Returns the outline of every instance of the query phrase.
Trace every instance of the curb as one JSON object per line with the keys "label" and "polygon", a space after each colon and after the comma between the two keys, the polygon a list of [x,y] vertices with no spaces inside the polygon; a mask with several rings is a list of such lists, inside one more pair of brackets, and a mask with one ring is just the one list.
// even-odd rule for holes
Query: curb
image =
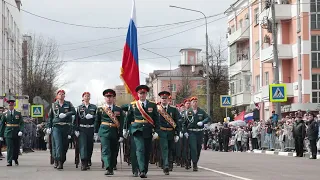
{"label": "curb", "polygon": [[[276,151],[260,150],[254,150],[252,151],[248,151],[246,152],[251,153],[264,154],[273,155],[286,156],[291,157],[295,157],[296,155],[296,153],[294,152],[284,152]],[[304,153],[304,156],[302,157],[308,158],[312,155],[309,153]],[[320,155],[318,153],[317,158],[318,159],[320,159]]]}

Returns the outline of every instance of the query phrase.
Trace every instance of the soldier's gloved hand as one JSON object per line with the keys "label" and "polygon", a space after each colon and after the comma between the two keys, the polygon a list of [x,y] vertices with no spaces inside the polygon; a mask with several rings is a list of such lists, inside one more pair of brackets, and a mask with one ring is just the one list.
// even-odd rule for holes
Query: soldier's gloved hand
{"label": "soldier's gloved hand", "polygon": [[203,126],[203,122],[198,122],[197,125],[201,127]]}
{"label": "soldier's gloved hand", "polygon": [[189,134],[188,133],[184,133],[184,135],[187,139],[189,136]]}
{"label": "soldier's gloved hand", "polygon": [[68,135],[68,139],[71,139],[71,137],[72,136]]}
{"label": "soldier's gloved hand", "polygon": [[18,136],[22,137],[20,136],[22,136],[22,132],[20,130],[18,133]]}
{"label": "soldier's gloved hand", "polygon": [[4,141],[3,137],[0,137],[0,141]]}
{"label": "soldier's gloved hand", "polygon": [[93,117],[93,115],[89,114],[88,113],[85,117],[87,118],[85,119],[92,119]]}
{"label": "soldier's gloved hand", "polygon": [[118,142],[123,142],[123,137],[120,137]]}
{"label": "soldier's gloved hand", "polygon": [[76,131],[74,132],[76,137],[79,137],[80,133],[79,131]]}
{"label": "soldier's gloved hand", "polygon": [[98,133],[94,133],[94,139],[97,143],[98,137]]}
{"label": "soldier's gloved hand", "polygon": [[62,119],[66,117],[66,114],[62,113],[60,113],[59,116],[60,119]]}
{"label": "soldier's gloved hand", "polygon": [[153,140],[157,139],[158,138],[158,134],[155,132],[153,135]]}
{"label": "soldier's gloved hand", "polygon": [[51,134],[51,128],[48,128],[46,131],[47,134]]}
{"label": "soldier's gloved hand", "polygon": [[126,138],[128,137],[128,131],[125,129],[123,129],[123,137]]}
{"label": "soldier's gloved hand", "polygon": [[183,133],[181,131],[179,134],[180,138],[183,138]]}
{"label": "soldier's gloved hand", "polygon": [[177,142],[178,142],[179,138],[179,136],[175,136],[174,141]]}

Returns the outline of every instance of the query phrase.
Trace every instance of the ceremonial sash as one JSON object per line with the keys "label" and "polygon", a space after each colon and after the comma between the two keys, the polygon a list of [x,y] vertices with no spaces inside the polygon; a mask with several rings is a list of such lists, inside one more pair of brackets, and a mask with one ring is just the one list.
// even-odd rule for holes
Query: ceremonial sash
{"label": "ceremonial sash", "polygon": [[136,103],[137,107],[141,114],[143,118],[147,120],[152,126],[156,126],[154,124],[154,122],[151,117],[147,114],[141,105],[141,102],[140,104],[137,100]]}
{"label": "ceremonial sash", "polygon": [[117,127],[118,129],[120,126],[119,122],[117,118],[114,114],[109,108],[103,107],[102,107],[105,112],[110,118]]}
{"label": "ceremonial sash", "polygon": [[174,128],[176,128],[176,124],[170,115],[165,111],[161,105],[158,105],[158,111],[170,125]]}

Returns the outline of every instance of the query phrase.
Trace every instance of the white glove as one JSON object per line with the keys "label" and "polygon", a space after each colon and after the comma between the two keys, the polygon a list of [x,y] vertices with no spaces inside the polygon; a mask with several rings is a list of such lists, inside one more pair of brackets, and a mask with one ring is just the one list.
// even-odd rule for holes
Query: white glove
{"label": "white glove", "polygon": [[46,131],[47,134],[51,134],[51,128],[48,128]]}
{"label": "white glove", "polygon": [[128,131],[125,129],[123,129],[123,137],[126,138],[128,137]]}
{"label": "white glove", "polygon": [[79,137],[80,133],[79,131],[76,131],[74,132],[76,137]]}
{"label": "white glove", "polygon": [[20,136],[22,136],[22,132],[20,130],[18,133],[18,136],[22,137]]}
{"label": "white glove", "polygon": [[197,125],[201,127],[203,126],[203,122],[198,122]]}
{"label": "white glove", "polygon": [[3,137],[0,137],[0,141],[4,141]]}
{"label": "white glove", "polygon": [[71,137],[72,136],[68,135],[68,139],[71,139]]}
{"label": "white glove", "polygon": [[179,138],[179,136],[175,136],[174,141],[177,142],[178,142]]}
{"label": "white glove", "polygon": [[187,139],[189,136],[189,134],[188,133],[184,133],[184,135]]}
{"label": "white glove", "polygon": [[66,114],[62,113],[60,113],[59,116],[60,119],[62,119],[66,117]]}
{"label": "white glove", "polygon": [[182,137],[183,139],[183,133],[181,131],[179,135],[181,139]]}
{"label": "white glove", "polygon": [[87,118],[85,119],[92,119],[93,117],[93,115],[89,114],[88,113],[85,117]]}
{"label": "white glove", "polygon": [[120,137],[118,142],[123,142],[123,137]]}
{"label": "white glove", "polygon": [[96,142],[98,139],[98,133],[94,133],[94,138]]}
{"label": "white glove", "polygon": [[153,138],[154,140],[158,138],[158,134],[156,132],[153,134]]}

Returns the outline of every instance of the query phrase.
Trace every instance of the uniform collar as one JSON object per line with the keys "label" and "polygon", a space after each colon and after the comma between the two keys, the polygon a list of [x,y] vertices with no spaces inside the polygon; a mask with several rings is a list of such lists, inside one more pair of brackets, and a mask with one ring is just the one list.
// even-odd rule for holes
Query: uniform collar
{"label": "uniform collar", "polygon": [[145,107],[147,104],[147,100],[143,101],[139,100],[139,101],[142,105],[143,102]]}

